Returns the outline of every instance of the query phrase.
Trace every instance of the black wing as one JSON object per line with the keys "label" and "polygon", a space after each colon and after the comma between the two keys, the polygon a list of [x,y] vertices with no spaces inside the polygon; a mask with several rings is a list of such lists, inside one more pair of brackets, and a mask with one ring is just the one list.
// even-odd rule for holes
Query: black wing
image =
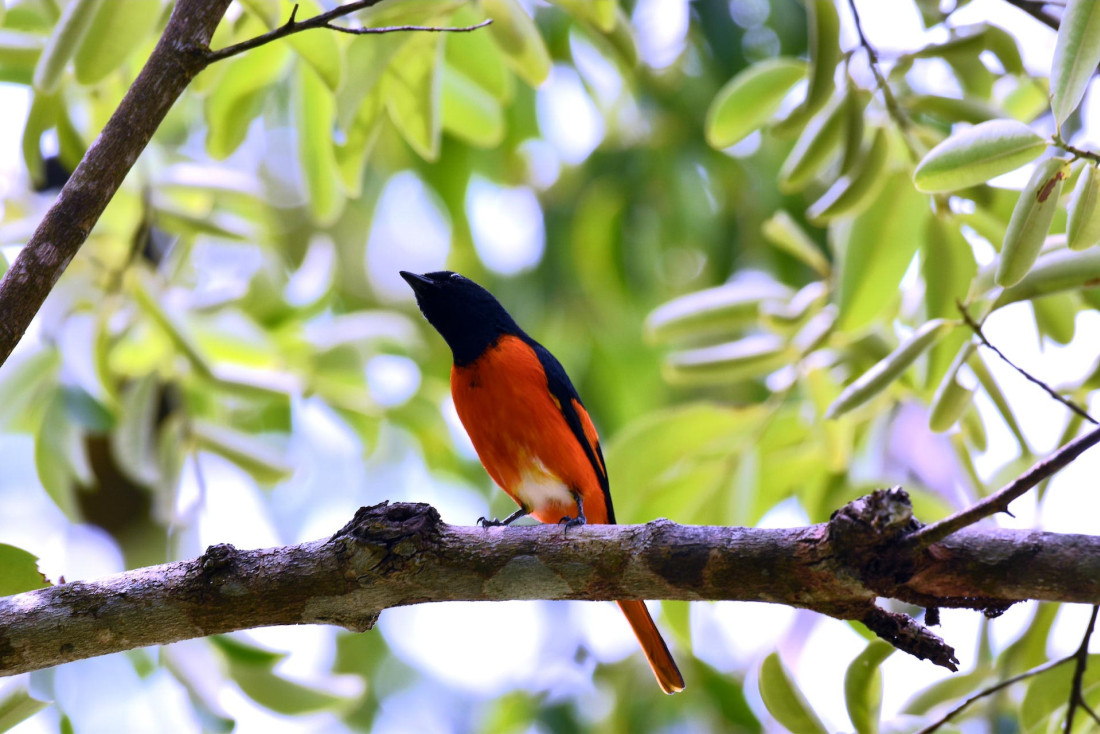
{"label": "black wing", "polygon": [[594,451],[586,436],[582,422],[573,404],[574,400],[583,407],[583,403],[560,362],[544,347],[529,337],[524,339],[535,352],[547,376],[548,388],[557,401],[570,429],[583,449],[601,485],[606,505],[609,524],[615,524],[615,519],[606,467],[600,445],[597,439]]}

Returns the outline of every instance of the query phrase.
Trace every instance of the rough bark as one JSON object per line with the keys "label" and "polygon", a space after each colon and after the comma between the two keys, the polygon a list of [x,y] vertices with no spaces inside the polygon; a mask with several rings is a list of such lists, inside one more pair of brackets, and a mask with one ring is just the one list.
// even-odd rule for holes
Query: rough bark
{"label": "rough bark", "polygon": [[215,545],[197,559],[135,570],[96,580],[74,582],[0,599],[0,675],[10,675],[107,653],[260,626],[298,624],[333,624],[357,631],[369,630],[383,609],[431,601],[531,599],[652,599],[760,601],[807,608],[839,618],[859,620],[903,650],[954,669],[953,650],[909,617],[876,608],[875,597],[895,597],[934,607],[969,607],[995,614],[1023,599],[1100,603],[1100,537],[1021,531],[966,529],[927,549],[906,552],[900,540],[920,526],[912,519],[904,492],[889,489],[843,507],[828,524],[790,529],[682,526],[663,519],[639,526],[590,526],[568,530],[551,526],[496,528],[459,527],[443,524],[433,508],[419,504],[384,504],[364,509],[331,539],[278,548],[246,551]]}
{"label": "rough bark", "polygon": [[231,0],[178,0],[159,42],[133,84],[60,193],[57,199],[0,282],[0,365],[9,356],[70,261],[87,238],[91,230],[178,97],[208,62],[209,41]]}

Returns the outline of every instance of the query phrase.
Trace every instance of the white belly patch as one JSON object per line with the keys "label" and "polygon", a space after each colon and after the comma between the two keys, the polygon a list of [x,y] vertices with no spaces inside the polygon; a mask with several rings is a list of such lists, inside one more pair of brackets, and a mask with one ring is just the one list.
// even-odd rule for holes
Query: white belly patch
{"label": "white belly patch", "polygon": [[575,503],[574,496],[568,487],[549,472],[541,461],[535,460],[530,469],[523,474],[520,483],[513,491],[524,507],[536,512],[541,508],[551,505],[571,505]]}

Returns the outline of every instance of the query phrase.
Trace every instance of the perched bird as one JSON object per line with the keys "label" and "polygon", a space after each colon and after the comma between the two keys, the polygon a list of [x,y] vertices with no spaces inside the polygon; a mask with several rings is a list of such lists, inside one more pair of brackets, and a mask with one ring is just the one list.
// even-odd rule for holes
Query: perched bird
{"label": "perched bird", "polygon": [[[491,293],[471,280],[447,270],[420,275],[403,271],[399,274],[412,286],[420,310],[453,351],[451,389],[457,412],[488,474],[520,507],[504,521],[479,519],[483,525],[506,525],[527,514],[544,523],[566,523],[567,527],[586,523],[615,524],[615,519],[604,460],[595,428],[564,368],[549,351],[524,332]],[[643,601],[618,601],[620,607],[634,631],[660,685],[667,694],[683,690],[684,681]]]}

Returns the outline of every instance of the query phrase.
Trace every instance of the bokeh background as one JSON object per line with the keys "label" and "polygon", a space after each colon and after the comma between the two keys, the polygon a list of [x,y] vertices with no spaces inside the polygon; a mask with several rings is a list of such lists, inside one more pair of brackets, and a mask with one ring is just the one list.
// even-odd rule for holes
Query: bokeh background
{"label": "bokeh background", "polygon": [[[684,378],[665,364],[671,349],[647,332],[646,317],[668,300],[725,283],[749,305],[718,333],[777,340],[830,299],[831,230],[799,221],[814,258],[777,245],[765,226],[781,209],[800,213],[809,199],[780,192],[775,182],[794,139],[757,132],[729,150],[712,150],[703,135],[706,112],[722,85],[754,61],[809,54],[806,9],[796,0],[467,3],[388,0],[355,20],[365,25],[473,23],[503,8],[532,15],[542,47],[517,53],[506,31],[349,37],[315,30],[209,68],[179,101],[0,375],[0,541],[31,552],[49,579],[82,579],[200,554],[209,543],[265,547],[329,536],[361,506],[386,500],[431,502],[451,524],[512,511],[477,461],[449,400],[449,351],[420,317],[398,270],[454,269],[486,285],[567,368],[603,436],[619,520],[793,527],[817,521],[872,487],[901,483],[911,491],[922,519],[933,520],[1020,471],[1068,432],[1065,412],[994,360],[987,363],[1018,422],[979,392],[969,425],[949,437],[928,431],[927,391],[827,429],[820,414],[843,383],[883,355],[920,310],[924,287],[916,259],[843,364],[817,363],[795,380],[786,358],[735,379]],[[739,603],[653,604],[689,686],[679,697],[661,697],[624,621],[610,603],[430,604],[384,612],[375,632],[355,635],[324,627],[264,629],[93,659],[0,682],[0,697],[22,691],[51,704],[14,729],[22,734],[59,731],[692,732],[774,730],[755,683],[762,658],[777,650],[829,731],[851,730],[842,690],[845,669],[868,643],[859,627],[783,607]],[[98,13],[52,90],[35,84],[36,61],[78,0],[0,0],[0,254],[10,263],[148,55],[169,10],[161,0],[115,0]],[[892,720],[920,694],[932,705],[960,697],[995,673],[1009,650],[1022,667],[1076,648],[1089,610],[1022,603],[992,622],[970,612],[945,612],[941,632],[964,663],[960,679],[899,653],[883,663],[883,715]],[[976,50],[972,61],[990,67],[989,106],[1048,73],[1055,33],[1000,0],[952,4],[949,23],[918,1],[859,1],[866,33],[886,62],[948,37],[951,27],[993,20],[1016,38],[1025,69],[1013,74]],[[987,337],[1051,384],[1082,384],[1095,362],[1100,319],[1085,301],[1044,331],[1028,303],[1002,309],[987,323]],[[1095,500],[1081,496],[1098,467],[1084,458],[998,523],[1068,532],[1095,531]],[[252,37],[290,15],[288,2],[234,2],[214,45]],[[946,60],[912,62],[904,81],[916,93],[972,98]],[[1007,694],[968,731],[986,731],[1014,716],[1020,693]],[[865,55],[853,53],[846,70],[863,88],[874,88]],[[978,266],[995,254],[976,226],[967,232]],[[841,49],[859,45],[846,4],[840,5]],[[1074,120],[1079,145],[1089,144],[1088,106]],[[994,182],[1008,194],[1026,180],[1026,171]],[[924,120],[942,138],[953,120]],[[337,3],[303,3],[299,18]],[[989,205],[1003,221],[1013,199]],[[875,99],[867,118],[886,119]],[[786,308],[802,292],[803,313]]]}

